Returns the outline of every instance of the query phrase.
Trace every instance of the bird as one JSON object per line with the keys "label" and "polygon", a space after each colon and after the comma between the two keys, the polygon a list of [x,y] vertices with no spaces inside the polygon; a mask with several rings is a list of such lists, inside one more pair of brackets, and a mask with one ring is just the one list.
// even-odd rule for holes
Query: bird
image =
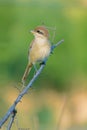
{"label": "bird", "polygon": [[28,52],[28,63],[22,78],[22,83],[24,84],[26,79],[29,74],[32,67],[33,65],[36,71],[36,66],[35,68],[36,63],[44,63],[44,60],[47,59],[50,54],[51,50],[51,44],[49,38],[49,33],[48,29],[44,26],[38,26],[34,28],[34,30],[29,31],[33,34],[34,38],[30,44],[30,46]]}

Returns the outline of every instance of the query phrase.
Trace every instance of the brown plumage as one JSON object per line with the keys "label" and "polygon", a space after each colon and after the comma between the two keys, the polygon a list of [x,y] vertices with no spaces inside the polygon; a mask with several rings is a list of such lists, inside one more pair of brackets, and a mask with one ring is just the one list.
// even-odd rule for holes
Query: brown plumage
{"label": "brown plumage", "polygon": [[22,82],[24,83],[33,65],[37,62],[41,62],[46,58],[49,56],[50,52],[51,44],[50,46],[49,38],[49,34],[47,29],[45,29],[47,28],[43,26],[39,26],[37,27],[33,30],[31,32],[34,36],[34,40],[31,42],[29,51],[28,58],[29,62],[28,60],[28,64],[26,68],[26,69],[22,78]]}

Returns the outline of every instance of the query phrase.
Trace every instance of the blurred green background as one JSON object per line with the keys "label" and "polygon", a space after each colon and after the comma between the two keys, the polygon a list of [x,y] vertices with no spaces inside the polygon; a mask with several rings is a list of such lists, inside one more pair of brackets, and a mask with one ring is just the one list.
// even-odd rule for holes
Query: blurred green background
{"label": "blurred green background", "polygon": [[[29,45],[31,41],[33,38],[32,33],[31,35],[29,31],[31,30],[37,26],[42,24],[43,23],[47,26],[52,28],[56,27],[56,32],[55,37],[53,42],[54,44],[58,42],[59,40],[64,39],[64,43],[59,46],[59,47],[55,49],[54,53],[49,59],[45,68],[33,87],[33,90],[31,93],[35,93],[33,91],[36,91],[36,93],[41,92],[45,89],[45,91],[49,93],[49,90],[55,91],[61,94],[63,93],[67,93],[69,91],[73,91],[73,89],[81,88],[81,87],[86,89],[87,83],[86,81],[87,77],[87,1],[85,0],[49,0],[48,1],[44,0],[43,1],[39,0],[0,0],[0,98],[2,106],[0,112],[1,117],[3,114],[11,104],[6,102],[7,101],[4,96],[5,95],[10,95],[10,91],[8,90],[13,89],[12,93],[17,90],[14,87],[16,85],[18,86],[19,83],[21,83],[21,78],[24,72],[25,68],[27,64],[28,58],[27,59]],[[51,111],[43,107],[42,106],[41,113],[38,109],[39,112],[38,117],[42,119],[40,121],[44,122],[44,116],[43,115],[44,112],[49,118],[50,112],[52,116]],[[51,34],[50,39],[52,41],[53,30],[49,30],[50,34]],[[42,126],[41,129],[47,129]],[[32,69],[31,75],[33,75],[33,71]],[[4,105],[5,109],[4,111],[3,107]],[[28,81],[30,77],[29,76]],[[39,95],[38,98],[40,98]],[[55,93],[53,96],[54,97]],[[45,124],[47,123],[42,123]]]}

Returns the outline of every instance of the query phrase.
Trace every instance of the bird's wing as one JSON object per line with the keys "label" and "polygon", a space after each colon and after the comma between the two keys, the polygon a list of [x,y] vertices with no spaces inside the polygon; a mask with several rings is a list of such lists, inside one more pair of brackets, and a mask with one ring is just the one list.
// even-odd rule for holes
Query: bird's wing
{"label": "bird's wing", "polygon": [[29,58],[29,53],[32,48],[32,47],[34,43],[34,39],[30,44],[28,51],[28,56]]}
{"label": "bird's wing", "polygon": [[28,51],[28,55],[29,55],[29,51],[30,51],[33,45],[33,40],[30,44]]}

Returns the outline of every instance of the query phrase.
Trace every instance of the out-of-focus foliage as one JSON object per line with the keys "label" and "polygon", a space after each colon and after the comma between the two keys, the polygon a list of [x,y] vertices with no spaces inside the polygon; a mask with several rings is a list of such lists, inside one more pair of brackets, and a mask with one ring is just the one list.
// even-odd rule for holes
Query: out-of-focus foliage
{"label": "out-of-focus foliage", "polygon": [[[60,0],[43,1],[37,0],[12,0],[14,1],[8,0],[1,0],[0,3],[0,82],[3,83],[7,83],[8,80],[13,81],[20,82],[23,73],[27,63],[27,55],[29,44],[33,38],[32,34],[29,33],[29,31],[38,25],[40,25],[44,22],[46,26],[53,27],[57,26],[56,27],[56,34],[54,40],[54,44],[63,38],[65,40],[64,43],[57,48],[52,56],[50,57],[46,67],[44,70],[42,75],[37,83],[38,84],[42,83],[46,84],[50,84],[47,86],[54,86],[60,90],[65,88],[67,88],[67,84],[71,82],[74,78],[83,76],[87,77],[87,35],[87,4],[86,0],[79,0],[81,1],[75,0],[68,1]],[[51,29],[50,31],[51,35],[50,40],[52,40],[53,31]]]}
{"label": "out-of-focus foliage", "polygon": [[[28,60],[27,55],[28,57],[28,51],[29,45],[33,38],[32,34],[30,32],[33,28],[43,23],[47,26],[52,28],[56,27],[56,33],[54,38],[53,43],[55,43],[64,38],[64,43],[59,46],[59,47],[55,49],[54,53],[49,59],[45,68],[40,76],[34,85],[32,90],[22,99],[22,103],[18,103],[17,110],[18,111],[17,116],[18,120],[15,120],[12,129],[15,130],[21,128],[33,130],[38,130],[36,129],[45,130],[53,130],[57,128],[64,130],[67,128],[76,129],[84,129],[83,127],[87,126],[87,93],[85,90],[87,89],[87,81],[86,82],[87,74],[87,0],[27,0],[0,0],[0,118],[3,117],[8,109],[8,107],[12,105],[14,101],[18,96],[19,92],[14,86],[19,87],[19,83],[21,82],[21,78],[24,72]],[[72,88],[76,88],[79,87],[79,91],[73,90],[69,95],[64,91]],[[52,41],[53,31],[49,29],[50,35],[50,41]],[[57,90],[65,92],[60,94],[52,90],[59,89]],[[33,69],[30,76],[29,76],[27,82],[32,76],[34,72]],[[65,104],[64,113],[62,110],[64,103]],[[83,87],[86,89],[82,92]],[[45,91],[42,90],[46,87]]]}

